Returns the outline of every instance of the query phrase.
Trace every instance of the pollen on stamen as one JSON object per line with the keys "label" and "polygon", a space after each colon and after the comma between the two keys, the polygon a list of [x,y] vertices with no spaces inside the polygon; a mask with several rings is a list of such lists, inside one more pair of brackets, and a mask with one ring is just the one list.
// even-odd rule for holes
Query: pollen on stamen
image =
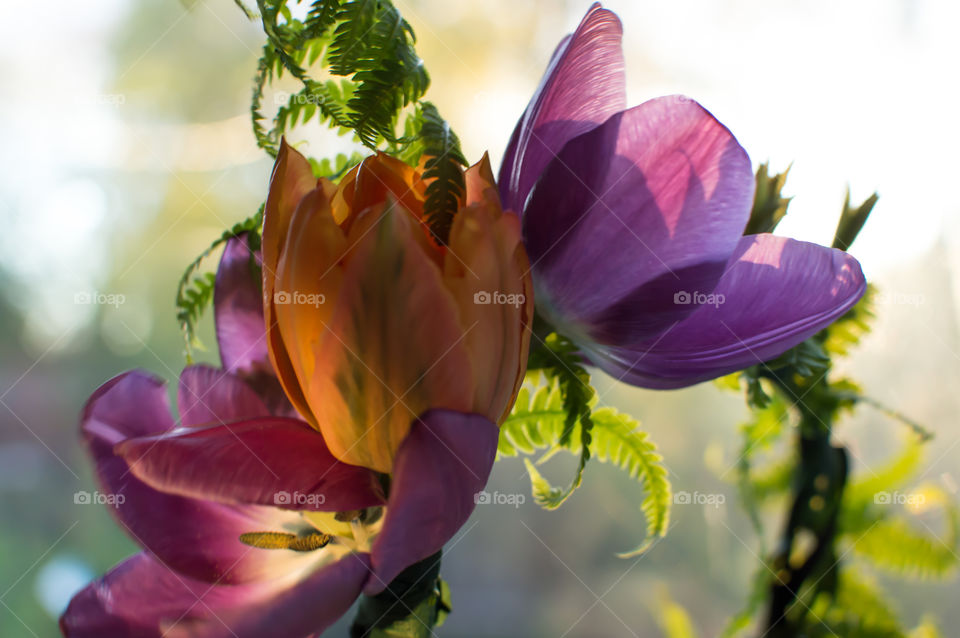
{"label": "pollen on stamen", "polygon": [[241,534],[238,540],[247,545],[262,549],[286,549],[301,552],[307,552],[322,548],[332,540],[332,536],[316,531],[298,535],[284,532],[253,532]]}

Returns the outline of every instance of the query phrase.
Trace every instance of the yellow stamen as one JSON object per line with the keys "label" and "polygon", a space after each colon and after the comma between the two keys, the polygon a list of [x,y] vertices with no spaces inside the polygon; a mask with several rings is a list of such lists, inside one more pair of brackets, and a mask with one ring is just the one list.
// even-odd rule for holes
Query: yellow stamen
{"label": "yellow stamen", "polygon": [[311,532],[299,535],[281,532],[253,532],[240,535],[239,540],[244,544],[262,549],[287,549],[300,552],[309,552],[326,546],[332,538],[330,535],[318,532]]}

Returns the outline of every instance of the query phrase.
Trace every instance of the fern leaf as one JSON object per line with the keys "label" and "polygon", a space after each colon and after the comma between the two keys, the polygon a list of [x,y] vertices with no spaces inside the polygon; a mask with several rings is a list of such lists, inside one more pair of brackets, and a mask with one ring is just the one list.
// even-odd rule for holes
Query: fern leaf
{"label": "fern leaf", "polygon": [[592,429],[586,455],[583,454],[583,443],[579,424],[575,424],[568,443],[562,443],[569,413],[565,407],[559,379],[553,379],[538,386],[534,382],[540,375],[531,375],[518,395],[514,409],[502,425],[497,454],[503,457],[533,454],[541,450],[565,450],[581,458],[577,473],[568,488],[553,487],[529,459],[525,459],[536,502],[547,509],[558,508],[581,483],[585,459],[593,458],[616,466],[641,483],[647,493],[640,506],[647,520],[647,537],[640,547],[619,556],[628,557],[644,552],[657,539],[665,535],[668,527],[671,502],[671,489],[662,459],[646,432],[639,429],[639,422],[611,408],[602,408],[591,412]]}
{"label": "fern leaf", "polygon": [[878,521],[863,534],[853,540],[853,551],[878,567],[909,577],[921,579],[943,579],[955,573],[960,558],[958,558],[957,515],[955,511],[950,514],[949,530],[944,540],[934,534],[924,535],[902,518],[895,518]]}
{"label": "fern leaf", "polygon": [[874,301],[877,289],[870,283],[866,292],[859,302],[840,318],[822,332],[824,349],[829,353],[839,356],[845,356],[870,331],[872,321],[874,317]]}
{"label": "fern leaf", "polygon": [[671,488],[662,457],[647,433],[641,430],[639,422],[610,408],[602,408],[592,412],[593,428],[592,456],[599,461],[615,465],[642,484],[647,493],[640,507],[647,521],[645,541],[635,549],[618,555],[624,559],[644,553],[656,540],[665,536],[669,525],[671,502]]}
{"label": "fern leaf", "polygon": [[428,225],[438,241],[445,243],[448,239],[453,217],[459,207],[465,192],[465,180],[462,170],[467,164],[460,148],[460,141],[440,115],[435,106],[425,102],[422,106],[422,125],[419,131],[424,154],[428,158],[425,163],[424,179],[431,180],[427,187],[424,214]]}
{"label": "fern leaf", "polygon": [[262,224],[264,207],[262,204],[257,213],[225,231],[187,267],[178,284],[175,304],[177,309],[177,319],[184,339],[185,355],[188,363],[192,363],[192,349],[204,349],[197,333],[197,326],[206,308],[212,301],[215,278],[215,273],[210,272],[198,275],[201,264],[219,247],[230,239],[246,233],[252,250],[259,250],[260,230]]}

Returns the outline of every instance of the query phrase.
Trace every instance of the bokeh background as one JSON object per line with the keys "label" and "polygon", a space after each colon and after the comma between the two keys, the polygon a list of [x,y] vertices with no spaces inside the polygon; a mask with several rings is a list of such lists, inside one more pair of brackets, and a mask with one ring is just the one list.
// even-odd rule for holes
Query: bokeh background
{"label": "bokeh background", "polygon": [[[174,381],[184,361],[172,300],[183,267],[227,226],[252,214],[263,199],[271,163],[253,144],[247,109],[261,32],[228,0],[115,0],[19,3],[3,0],[0,42],[0,406],[0,636],[56,636],[56,618],[73,592],[136,548],[112,522],[105,506],[75,504],[75,492],[93,489],[90,463],[79,447],[76,428],[80,405],[97,385],[123,370],[142,366]],[[848,185],[857,201],[878,189],[880,202],[854,250],[880,292],[876,329],[843,367],[873,395],[935,431],[923,477],[956,492],[960,363],[957,317],[960,246],[956,184],[960,130],[957,124],[960,4],[947,0],[609,1],[624,23],[630,103],[677,91],[695,97],[732,129],[756,163],[769,159],[779,171],[793,163],[786,193],[796,197],[778,233],[828,243]],[[671,534],[640,559],[615,558],[642,538],[641,489],[617,470],[593,463],[584,486],[559,512],[545,513],[532,503],[480,507],[444,558],[456,605],[443,636],[660,636],[656,618],[666,593],[687,608],[704,636],[714,636],[745,600],[759,544],[735,498],[734,473],[743,400],[707,384],[679,392],[649,393],[601,379],[602,402],[636,414],[663,451],[675,490],[725,495],[725,504],[675,506]],[[574,28],[589,4],[586,0],[395,0],[416,31],[433,83],[429,96],[458,132],[470,159],[488,149],[495,165],[558,40]],[[902,449],[905,428],[865,408],[838,431],[855,455],[854,473],[867,472]],[[906,583],[881,576],[907,625],[931,612],[951,634],[960,623],[958,583]],[[521,462],[497,463],[490,489],[506,494],[529,494]],[[317,158],[345,149],[345,142],[309,129],[294,133]],[[568,480],[571,465],[548,469],[555,482]]]}

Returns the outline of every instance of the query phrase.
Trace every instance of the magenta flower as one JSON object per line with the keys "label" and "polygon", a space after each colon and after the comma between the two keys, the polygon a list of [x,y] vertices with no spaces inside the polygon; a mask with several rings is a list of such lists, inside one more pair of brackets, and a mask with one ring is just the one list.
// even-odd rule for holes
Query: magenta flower
{"label": "magenta flower", "polygon": [[280,388],[268,359],[261,299],[245,242],[229,242],[216,277],[215,310],[223,370],[197,364],[182,371],[178,392],[179,425],[171,417],[163,382],[138,370],[120,375],[96,390],[83,411],[80,430],[95,463],[101,489],[116,496],[115,518],[145,550],[121,563],[75,596],[60,621],[63,634],[72,638],[116,636],[167,637],[303,638],[323,630],[346,612],[361,593],[378,594],[405,568],[436,553],[467,519],[492,467],[499,431],[482,416],[445,410],[429,410],[416,420],[396,454],[387,498],[381,474],[336,460],[319,432],[298,418]]}
{"label": "magenta flower", "polygon": [[595,3],[576,30],[559,44],[541,83],[510,139],[498,179],[505,208],[521,211],[525,245],[532,265],[537,312],[561,332],[574,340],[594,365],[634,385],[660,389],[683,387],[769,360],[816,333],[848,310],[864,293],[866,284],[857,261],[844,252],[768,234],[742,236],[752,205],[754,182],[750,159],[727,128],[696,102],[681,96],[663,97],[626,109],[620,23],[616,15]]}

